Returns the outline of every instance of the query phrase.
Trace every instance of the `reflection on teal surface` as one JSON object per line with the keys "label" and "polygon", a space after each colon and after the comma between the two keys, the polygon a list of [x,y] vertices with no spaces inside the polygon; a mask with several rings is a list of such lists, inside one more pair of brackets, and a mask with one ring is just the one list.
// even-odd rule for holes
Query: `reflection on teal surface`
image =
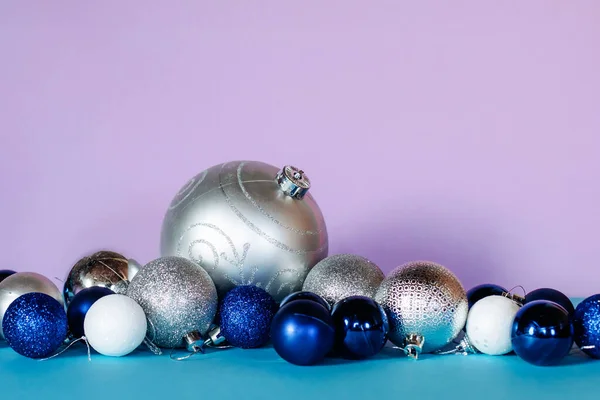
{"label": "reflection on teal surface", "polygon": [[332,359],[322,365],[307,367],[294,366],[280,359],[272,348],[244,350],[237,349],[214,351],[180,362],[172,361],[167,353],[157,357],[147,351],[141,350],[122,358],[110,358],[93,353],[91,362],[87,361],[85,347],[79,346],[52,360],[38,361],[22,357],[0,342],[0,399],[62,399],[60,400],[99,399],[179,399],[210,400],[235,399],[300,399],[307,400],[330,399],[379,399],[384,400],[427,399],[538,398],[546,400],[571,398],[584,399],[598,399],[598,378],[600,374],[600,361],[591,359],[575,349],[558,367],[538,367],[528,364],[514,355],[502,356],[469,355],[423,356],[417,361],[409,359],[389,346],[374,358],[356,362]]}

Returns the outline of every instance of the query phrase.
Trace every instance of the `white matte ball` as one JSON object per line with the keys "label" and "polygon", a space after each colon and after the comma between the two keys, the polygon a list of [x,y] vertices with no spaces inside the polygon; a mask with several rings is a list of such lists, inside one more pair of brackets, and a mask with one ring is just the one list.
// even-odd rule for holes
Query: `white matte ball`
{"label": "white matte ball", "polygon": [[124,356],[135,350],[144,340],[147,329],[147,321],[145,313],[138,303],[125,295],[113,294],[101,298],[92,305],[85,316],[84,325],[84,333],[91,347],[99,353],[108,356]]}
{"label": "white matte ball", "polygon": [[520,308],[519,304],[507,297],[496,295],[485,297],[474,304],[471,308],[468,315],[466,326],[466,333],[471,344],[482,353],[490,355],[501,355],[506,354],[512,351],[511,334],[513,322],[516,314]]}

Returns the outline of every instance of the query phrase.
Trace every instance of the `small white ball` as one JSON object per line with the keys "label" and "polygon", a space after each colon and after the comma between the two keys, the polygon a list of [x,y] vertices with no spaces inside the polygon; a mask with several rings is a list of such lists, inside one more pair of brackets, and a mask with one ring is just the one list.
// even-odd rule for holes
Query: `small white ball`
{"label": "small white ball", "polygon": [[85,316],[84,325],[84,333],[91,347],[99,353],[108,356],[120,357],[128,354],[135,350],[144,340],[147,329],[146,315],[140,305],[132,299],[124,295],[118,294],[113,294],[101,298],[92,305]]}
{"label": "small white ball", "polygon": [[469,311],[466,326],[466,333],[471,344],[482,353],[490,355],[501,355],[506,354],[512,351],[511,334],[512,327],[515,316],[520,308],[519,304],[507,297],[496,295],[485,297],[474,304]]}

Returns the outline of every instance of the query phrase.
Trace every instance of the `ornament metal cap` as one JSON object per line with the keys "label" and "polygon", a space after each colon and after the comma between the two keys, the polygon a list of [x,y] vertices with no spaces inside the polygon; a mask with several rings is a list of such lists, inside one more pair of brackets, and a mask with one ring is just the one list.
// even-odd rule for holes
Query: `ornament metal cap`
{"label": "ornament metal cap", "polygon": [[282,168],[278,173],[276,177],[276,180],[283,192],[289,196],[296,199],[302,199],[310,188],[310,181],[303,171],[293,166],[289,165]]}
{"label": "ornament metal cap", "polygon": [[406,338],[406,344],[404,348],[406,355],[413,359],[417,360],[419,355],[422,351],[425,340],[423,336],[416,334],[409,334]]}
{"label": "ornament metal cap", "polygon": [[183,338],[187,351],[194,353],[199,352],[203,352],[204,340],[198,331],[193,331],[186,334]]}

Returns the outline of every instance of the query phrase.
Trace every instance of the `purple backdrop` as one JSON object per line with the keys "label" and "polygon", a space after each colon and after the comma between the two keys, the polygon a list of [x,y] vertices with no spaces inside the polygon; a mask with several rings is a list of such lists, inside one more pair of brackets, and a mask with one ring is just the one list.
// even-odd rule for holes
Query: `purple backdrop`
{"label": "purple backdrop", "polygon": [[313,182],[313,192],[327,218],[332,253],[355,252],[376,261],[385,271],[410,260],[425,259],[440,262],[455,271],[467,288],[488,280],[510,287],[521,284],[528,290],[543,286],[562,288],[567,294],[581,296],[599,292],[600,161],[600,4],[596,1],[425,2],[319,1],[288,2],[112,1],[13,1],[0,4],[0,154],[2,191],[0,209],[1,267],[41,272],[62,279],[79,256],[99,248],[113,249],[146,263],[157,256],[162,216],[175,192],[194,174],[219,162],[250,158],[278,165],[293,163],[306,170]]}

